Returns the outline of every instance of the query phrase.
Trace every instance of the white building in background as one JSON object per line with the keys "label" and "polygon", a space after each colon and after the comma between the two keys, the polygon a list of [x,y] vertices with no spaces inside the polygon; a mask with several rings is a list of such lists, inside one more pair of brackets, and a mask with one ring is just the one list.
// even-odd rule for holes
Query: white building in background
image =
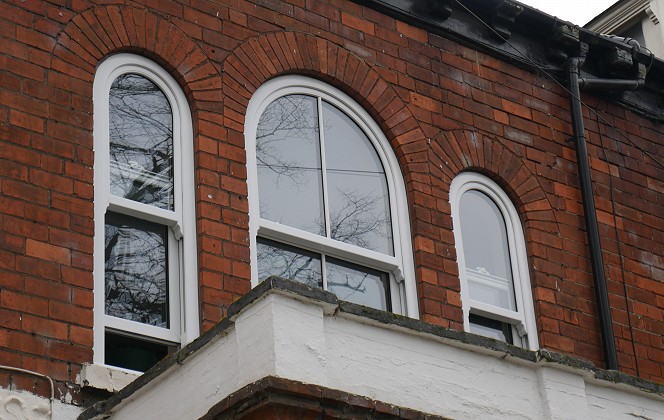
{"label": "white building in background", "polygon": [[660,22],[664,13],[664,0],[620,0],[586,24],[585,28],[604,34],[629,37],[638,41],[641,46],[645,46],[657,57],[664,57],[664,27]]}

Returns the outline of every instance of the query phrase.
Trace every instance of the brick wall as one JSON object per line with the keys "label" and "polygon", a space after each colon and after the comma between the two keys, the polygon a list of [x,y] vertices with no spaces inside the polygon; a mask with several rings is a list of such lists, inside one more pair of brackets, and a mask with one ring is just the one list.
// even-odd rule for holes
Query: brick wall
{"label": "brick wall", "polygon": [[[133,51],[155,60],[174,76],[190,99],[194,123],[196,199],[200,278],[201,321],[205,330],[222,318],[228,305],[250,289],[247,188],[243,131],[247,103],[258,86],[275,75],[294,73],[317,77],[345,91],[360,103],[381,126],[399,158],[408,192],[421,319],[436,324],[462,330],[461,300],[448,193],[452,178],[469,167],[493,178],[507,191],[521,214],[526,237],[541,346],[591,360],[602,367],[603,359],[574,152],[568,143],[571,131],[567,96],[558,85],[544,77],[348,1],[335,0],[177,1],[173,0],[113,1],[3,1],[0,5],[0,363],[42,372],[62,383],[74,381],[82,363],[92,361],[92,289],[93,215],[92,84],[96,67],[103,58],[117,51]],[[612,103],[587,96],[582,97],[602,118],[584,110],[603,251],[621,370],[657,381],[664,381],[664,172],[663,124],[650,121]]]}

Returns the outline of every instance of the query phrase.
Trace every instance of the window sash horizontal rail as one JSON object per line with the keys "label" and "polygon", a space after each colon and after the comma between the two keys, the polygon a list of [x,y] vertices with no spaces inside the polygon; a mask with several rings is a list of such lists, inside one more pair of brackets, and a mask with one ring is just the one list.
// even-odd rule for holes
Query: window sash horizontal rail
{"label": "window sash horizontal rail", "polygon": [[274,222],[262,219],[258,231],[258,236],[313,251],[319,252],[332,257],[376,269],[380,270],[393,272],[399,268],[399,262],[396,257],[352,245],[284,225]]}
{"label": "window sash horizontal rail", "polygon": [[179,224],[179,217],[176,212],[158,208],[151,205],[138,202],[124,198],[110,195],[109,200],[108,211],[122,214],[161,224],[172,227]]}
{"label": "window sash horizontal rail", "polygon": [[513,311],[471,299],[469,303],[470,308],[470,312],[488,318],[516,325],[520,323],[523,324],[524,320],[523,314],[519,312]]}
{"label": "window sash horizontal rail", "polygon": [[133,333],[141,336],[148,337],[148,341],[153,338],[169,342],[176,343],[180,342],[181,339],[179,329],[171,327],[172,328],[164,328],[129,320],[115,317],[110,315],[105,315],[105,327],[119,331]]}

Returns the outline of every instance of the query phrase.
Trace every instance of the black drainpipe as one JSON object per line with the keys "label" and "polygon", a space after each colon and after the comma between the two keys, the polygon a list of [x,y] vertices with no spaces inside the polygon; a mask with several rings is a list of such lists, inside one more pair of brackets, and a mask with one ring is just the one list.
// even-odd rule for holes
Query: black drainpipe
{"label": "black drainpipe", "polygon": [[607,79],[589,79],[580,77],[580,69],[585,59],[577,57],[569,60],[568,65],[568,73],[573,129],[573,140],[575,144],[586,228],[587,232],[593,277],[596,294],[603,346],[607,369],[618,370],[618,365],[607,288],[594,199],[588,156],[580,95],[580,88],[602,90],[635,90],[645,85],[645,72],[639,67],[639,79],[635,80]]}

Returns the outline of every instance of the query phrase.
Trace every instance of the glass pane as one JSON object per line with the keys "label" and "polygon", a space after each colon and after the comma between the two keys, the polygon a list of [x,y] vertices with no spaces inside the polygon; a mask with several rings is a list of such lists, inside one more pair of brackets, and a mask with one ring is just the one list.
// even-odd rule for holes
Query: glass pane
{"label": "glass pane", "polygon": [[166,356],[177,350],[177,346],[164,344],[141,339],[120,334],[112,333],[107,331],[105,334],[105,364],[133,370],[141,372],[145,372]]}
{"label": "glass pane", "polygon": [[389,198],[385,172],[375,149],[365,134],[347,115],[328,103],[323,103],[323,124],[325,140],[325,152],[331,237],[340,241],[386,254],[393,255],[392,229],[390,217]]}
{"label": "glass pane", "polygon": [[506,342],[509,344],[513,344],[512,328],[509,324],[480,316],[471,313],[469,316],[470,329],[469,327],[470,332],[476,334]]}
{"label": "glass pane", "polygon": [[260,217],[320,235],[325,235],[323,208],[322,183],[319,136],[316,98],[302,95],[289,95],[278,99],[271,103],[261,115],[257,129],[256,140],[260,210]]}
{"label": "glass pane", "polygon": [[259,283],[271,276],[276,276],[300,282],[313,287],[323,288],[321,259],[320,255],[304,251],[299,249],[260,238],[259,237],[257,243],[258,265],[258,273]]}
{"label": "glass pane", "polygon": [[161,225],[122,215],[109,213],[106,217],[105,234],[105,313],[112,316],[151,325],[169,328],[168,295],[167,227]]}
{"label": "glass pane", "polygon": [[485,194],[476,190],[469,190],[462,195],[460,202],[460,214],[461,230],[463,241],[463,249],[471,299],[514,311],[516,310],[508,241],[504,218],[496,204]]}
{"label": "glass pane", "polygon": [[141,76],[134,74],[124,74],[115,79],[110,89],[109,114],[110,158],[110,184],[111,194],[165,209],[173,210],[173,119],[171,107],[166,97],[156,84]]}
{"label": "glass pane", "polygon": [[389,303],[387,289],[388,279],[387,274],[357,266],[340,261],[328,258],[326,262],[327,289],[336,294],[339,299],[374,308],[384,310],[391,310]]}

